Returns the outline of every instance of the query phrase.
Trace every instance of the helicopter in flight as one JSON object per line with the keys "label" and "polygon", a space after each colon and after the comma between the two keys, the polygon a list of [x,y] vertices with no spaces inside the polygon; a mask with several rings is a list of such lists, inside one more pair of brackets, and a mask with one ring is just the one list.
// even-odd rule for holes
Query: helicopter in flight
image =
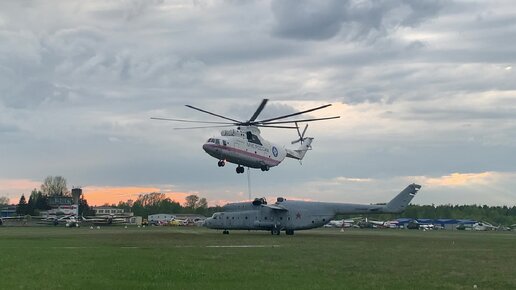
{"label": "helicopter in flight", "polygon": [[[151,119],[169,121],[189,123],[210,124],[206,126],[186,127],[173,128],[176,129],[192,129],[226,127],[231,127],[235,126],[237,128],[222,130],[220,136],[210,137],[202,147],[207,154],[218,159],[218,167],[224,167],[227,162],[233,163],[237,165],[236,174],[244,173],[244,167],[260,169],[263,171],[267,171],[272,167],[278,166],[286,157],[299,160],[303,159],[307,151],[311,149],[311,144],[314,138],[305,136],[308,125],[307,123],[301,132],[298,124],[307,122],[327,120],[340,118],[340,116],[287,120],[283,120],[285,119],[322,109],[332,105],[329,104],[298,112],[267,119],[257,120],[260,114],[269,100],[264,98],[254,113],[248,121],[241,121],[201,109],[187,104],[186,107],[223,119],[227,121],[204,121],[151,117]],[[291,142],[292,144],[301,143],[297,149],[288,149],[266,140],[261,135],[260,128],[296,129],[298,134],[299,138]]]}

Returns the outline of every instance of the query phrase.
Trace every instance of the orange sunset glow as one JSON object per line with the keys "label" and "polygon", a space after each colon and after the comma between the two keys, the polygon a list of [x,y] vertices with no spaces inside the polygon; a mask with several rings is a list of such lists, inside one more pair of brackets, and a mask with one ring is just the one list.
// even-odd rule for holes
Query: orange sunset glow
{"label": "orange sunset glow", "polygon": [[83,197],[87,200],[89,205],[97,205],[97,206],[105,204],[118,204],[119,201],[136,200],[140,194],[143,194],[155,192],[160,192],[165,194],[169,198],[182,204],[185,202],[185,197],[192,194],[191,193],[164,191],[156,187],[115,187],[107,186],[103,187],[91,186],[83,187]]}

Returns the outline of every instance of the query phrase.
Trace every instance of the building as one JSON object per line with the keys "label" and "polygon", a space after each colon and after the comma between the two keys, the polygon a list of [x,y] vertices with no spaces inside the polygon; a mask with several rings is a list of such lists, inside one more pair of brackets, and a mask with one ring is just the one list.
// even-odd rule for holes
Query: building
{"label": "building", "polygon": [[95,215],[125,215],[125,213],[124,209],[117,208],[113,207],[103,206],[99,206],[97,207],[93,207],[93,209],[95,213]]}
{"label": "building", "polygon": [[73,202],[73,198],[68,196],[48,196],[48,204],[51,209],[45,212],[40,213],[44,216],[53,215],[61,215],[59,214],[68,215],[78,215],[78,205]]}
{"label": "building", "polygon": [[12,205],[7,206],[3,207],[0,210],[0,217],[11,217],[16,216],[16,206]]}

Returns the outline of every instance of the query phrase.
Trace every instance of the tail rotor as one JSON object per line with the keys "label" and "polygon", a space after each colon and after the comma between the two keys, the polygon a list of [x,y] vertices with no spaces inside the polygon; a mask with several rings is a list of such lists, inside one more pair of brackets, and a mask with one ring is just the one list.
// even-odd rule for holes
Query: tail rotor
{"label": "tail rotor", "polygon": [[296,128],[299,138],[291,142],[291,144],[295,144],[299,142],[300,142],[301,146],[303,143],[307,138],[308,137],[304,137],[307,129],[308,128],[308,124],[306,124],[302,132],[302,134],[299,128],[297,121],[295,124]]}

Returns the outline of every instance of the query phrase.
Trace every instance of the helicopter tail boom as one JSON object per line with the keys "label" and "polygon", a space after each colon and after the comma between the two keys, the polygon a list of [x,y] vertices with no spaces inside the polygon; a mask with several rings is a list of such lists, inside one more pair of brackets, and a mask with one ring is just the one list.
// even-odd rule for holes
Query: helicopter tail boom
{"label": "helicopter tail boom", "polygon": [[285,157],[294,158],[292,159],[302,160],[304,157],[307,151],[312,149],[311,144],[314,138],[312,137],[307,137],[299,148],[295,150],[287,149],[286,148],[287,156]]}

